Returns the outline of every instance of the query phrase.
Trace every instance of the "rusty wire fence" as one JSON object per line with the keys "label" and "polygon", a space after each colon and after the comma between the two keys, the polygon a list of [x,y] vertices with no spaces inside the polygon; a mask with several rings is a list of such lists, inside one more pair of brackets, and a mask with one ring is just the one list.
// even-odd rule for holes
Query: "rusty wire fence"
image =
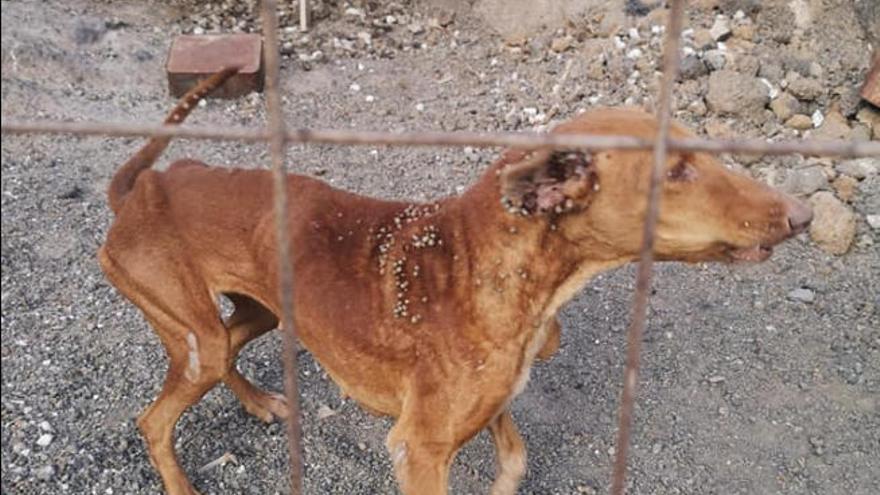
{"label": "rusty wire fence", "polygon": [[759,139],[714,140],[697,138],[673,139],[669,137],[672,94],[679,67],[679,45],[684,15],[684,0],[671,0],[663,53],[663,76],[657,108],[658,131],[654,141],[628,136],[560,135],[529,133],[430,132],[395,132],[303,129],[286,130],[278,87],[279,71],[276,0],[263,0],[261,6],[265,52],[266,78],[265,85],[268,125],[261,129],[201,126],[170,126],[91,122],[22,121],[3,118],[2,133],[59,133],[113,137],[132,136],[265,142],[269,144],[274,184],[274,205],[278,244],[279,283],[282,314],[280,318],[284,343],[285,391],[291,410],[290,418],[287,422],[290,459],[291,494],[302,494],[303,465],[296,355],[296,333],[293,317],[293,272],[287,228],[287,191],[284,185],[285,168],[284,155],[286,146],[291,143],[318,143],[348,145],[513,147],[559,149],[624,149],[653,151],[653,164],[643,231],[643,241],[632,307],[631,321],[627,331],[627,350],[615,453],[610,490],[611,495],[621,495],[624,491],[627,459],[639,366],[640,350],[652,277],[654,233],[658,215],[659,187],[663,180],[663,165],[669,150],[782,155],[789,154],[848,157],[880,156],[880,142],[864,142],[833,140],[811,140],[771,142]]}

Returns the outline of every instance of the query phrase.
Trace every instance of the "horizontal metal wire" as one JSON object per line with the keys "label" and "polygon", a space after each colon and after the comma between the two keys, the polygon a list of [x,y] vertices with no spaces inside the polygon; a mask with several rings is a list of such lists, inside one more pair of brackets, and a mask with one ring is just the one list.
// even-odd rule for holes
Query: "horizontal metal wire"
{"label": "horizontal metal wire", "polygon": [[[655,141],[629,136],[537,133],[533,132],[514,133],[416,131],[410,132],[389,132],[346,130],[299,129],[286,131],[286,143],[315,143],[375,146],[463,146],[486,147],[505,146],[527,148],[551,147],[557,148],[620,149],[652,149]],[[22,121],[4,118],[0,129],[4,133],[45,133],[126,137],[139,136],[169,136],[188,139],[233,140],[251,142],[270,141],[270,133],[265,129],[201,126],[172,126],[123,123]],[[741,139],[725,140],[694,138],[668,139],[669,150],[773,155],[796,154],[815,156],[862,157],[880,155],[880,141],[809,140],[769,142],[761,139]]]}

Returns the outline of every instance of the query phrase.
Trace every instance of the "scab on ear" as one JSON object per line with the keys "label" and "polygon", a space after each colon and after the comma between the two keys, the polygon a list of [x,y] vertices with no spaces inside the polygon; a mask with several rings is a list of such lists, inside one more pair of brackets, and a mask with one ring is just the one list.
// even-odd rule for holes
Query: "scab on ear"
{"label": "scab on ear", "polygon": [[597,177],[592,165],[592,154],[580,151],[555,152],[548,150],[536,150],[521,155],[519,161],[509,164],[500,173],[502,202],[510,212],[526,216],[536,213],[554,213],[559,214],[585,207],[592,192],[597,189]]}

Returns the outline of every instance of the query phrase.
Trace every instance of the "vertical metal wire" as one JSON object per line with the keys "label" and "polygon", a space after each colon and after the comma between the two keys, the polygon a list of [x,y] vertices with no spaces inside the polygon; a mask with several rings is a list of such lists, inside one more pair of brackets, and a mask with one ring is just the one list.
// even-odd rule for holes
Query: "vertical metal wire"
{"label": "vertical metal wire", "polygon": [[278,87],[279,79],[279,57],[276,2],[272,0],[263,0],[262,4],[265,68],[265,84],[274,192],[274,207],[278,253],[279,293],[281,308],[281,327],[283,338],[284,386],[290,412],[287,422],[288,443],[290,462],[291,494],[298,495],[302,493],[303,468],[299,398],[297,379],[296,334],[293,316],[293,270],[288,229],[287,177],[284,161],[286,142],[286,132],[282,112],[282,104]]}
{"label": "vertical metal wire", "polygon": [[299,3],[299,14],[300,29],[303,31],[307,31],[309,27],[310,13],[308,0],[300,0]]}
{"label": "vertical metal wire", "polygon": [[648,200],[643,229],[643,238],[630,326],[628,330],[628,344],[623,388],[620,407],[616,454],[613,470],[611,489],[611,495],[621,495],[624,490],[628,450],[630,441],[634,400],[637,387],[642,336],[646,320],[647,305],[652,277],[654,239],[659,210],[660,188],[662,184],[667,153],[673,85],[677,75],[679,63],[679,43],[683,13],[683,0],[672,0],[663,56],[663,78],[657,110],[658,126],[653,156],[654,160],[648,195]]}

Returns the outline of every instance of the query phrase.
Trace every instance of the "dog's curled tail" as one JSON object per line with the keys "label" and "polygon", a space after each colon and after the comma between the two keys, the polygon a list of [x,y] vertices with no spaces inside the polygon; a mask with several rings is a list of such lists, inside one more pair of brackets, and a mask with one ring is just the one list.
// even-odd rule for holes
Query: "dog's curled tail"
{"label": "dog's curled tail", "polygon": [[[121,208],[125,198],[134,185],[135,181],[141,172],[151,167],[170,142],[171,137],[153,137],[115,173],[108,188],[108,199],[111,210],[116,214]],[[228,79],[240,70],[236,67],[227,67],[205,79],[201,81],[181,98],[176,106],[168,115],[164,122],[167,125],[178,125],[185,119],[200,100],[220,86]]]}

